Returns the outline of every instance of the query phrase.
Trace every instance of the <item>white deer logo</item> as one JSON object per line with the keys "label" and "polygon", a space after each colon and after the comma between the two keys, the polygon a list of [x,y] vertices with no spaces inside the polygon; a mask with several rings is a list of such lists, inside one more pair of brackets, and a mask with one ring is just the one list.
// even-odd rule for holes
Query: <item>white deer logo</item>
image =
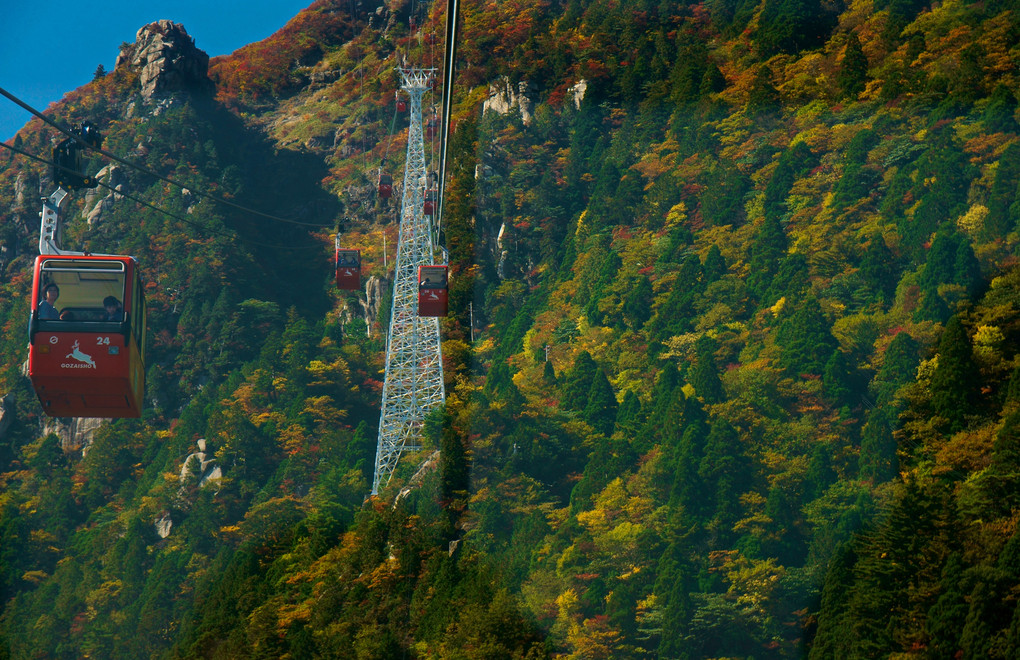
{"label": "white deer logo", "polygon": [[79,341],[76,340],[72,347],[72,352],[65,357],[68,358],[74,358],[80,362],[85,363],[95,368],[95,364],[91,356],[82,352],[79,347]]}

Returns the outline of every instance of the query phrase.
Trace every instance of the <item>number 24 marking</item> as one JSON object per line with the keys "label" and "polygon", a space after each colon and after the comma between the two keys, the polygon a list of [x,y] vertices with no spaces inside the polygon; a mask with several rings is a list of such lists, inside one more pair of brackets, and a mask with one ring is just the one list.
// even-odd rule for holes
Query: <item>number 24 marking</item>
{"label": "number 24 marking", "polygon": [[107,336],[103,337],[97,337],[97,345],[109,345],[110,343],[110,338]]}

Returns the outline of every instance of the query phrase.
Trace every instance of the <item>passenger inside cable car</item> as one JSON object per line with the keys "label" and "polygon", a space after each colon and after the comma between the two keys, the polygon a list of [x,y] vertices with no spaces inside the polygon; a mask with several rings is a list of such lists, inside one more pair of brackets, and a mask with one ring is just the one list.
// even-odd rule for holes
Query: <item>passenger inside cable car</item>
{"label": "passenger inside cable car", "polygon": [[75,417],[138,417],[143,403],[145,368],[145,303],[136,263],[130,256],[64,256],[42,255],[36,261],[30,329],[29,375],[45,413],[52,416]]}
{"label": "passenger inside cable car", "polygon": [[421,265],[418,270],[419,291],[418,300],[418,315],[425,317],[441,317],[447,315],[448,307],[448,267],[440,265]]}
{"label": "passenger inside cable car", "polygon": [[123,307],[119,300],[114,296],[111,295],[104,298],[103,304],[105,312],[104,319],[106,321],[123,321]]}
{"label": "passenger inside cable car", "polygon": [[55,305],[59,296],[59,287],[53,283],[49,283],[44,286],[43,298],[38,305],[38,313],[40,319],[49,320],[55,320],[61,317]]}
{"label": "passenger inside cable car", "polygon": [[337,248],[336,255],[336,284],[338,289],[345,290],[360,290],[361,267],[360,264],[360,251],[355,249],[345,249]]}

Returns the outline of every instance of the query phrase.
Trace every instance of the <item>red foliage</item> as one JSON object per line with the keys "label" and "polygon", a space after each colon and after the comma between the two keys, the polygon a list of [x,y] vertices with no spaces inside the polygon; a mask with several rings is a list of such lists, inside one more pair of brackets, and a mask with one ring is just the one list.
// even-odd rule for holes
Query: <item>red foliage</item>
{"label": "red foliage", "polygon": [[320,0],[302,11],[284,27],[263,41],[243,47],[228,56],[214,58],[210,63],[209,75],[217,84],[219,99],[226,104],[256,101],[266,96],[276,95],[300,84],[301,80],[291,73],[295,64],[319,54],[326,46],[339,44],[351,38],[353,31],[352,22],[344,10],[346,3],[336,0]]}

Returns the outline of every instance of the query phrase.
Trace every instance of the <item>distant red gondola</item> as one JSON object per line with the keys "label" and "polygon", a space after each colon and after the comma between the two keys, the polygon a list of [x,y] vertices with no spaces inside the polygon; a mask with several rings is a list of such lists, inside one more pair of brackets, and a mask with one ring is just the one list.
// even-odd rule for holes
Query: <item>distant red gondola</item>
{"label": "distant red gondola", "polygon": [[396,108],[398,112],[402,113],[407,111],[407,107],[406,100],[400,96],[400,92],[395,92],[396,100]]}
{"label": "distant red gondola", "polygon": [[337,248],[336,253],[336,284],[338,289],[345,290],[360,290],[361,286],[361,268],[360,251],[355,249],[343,249]]}
{"label": "distant red gondola", "polygon": [[428,190],[425,192],[424,207],[423,211],[426,216],[434,216],[436,211],[436,203],[438,195],[438,191],[433,188]]}
{"label": "distant red gondola", "polygon": [[389,199],[392,195],[392,176],[388,174],[380,172],[378,179],[378,194],[381,199]]}
{"label": "distant red gondola", "polygon": [[41,255],[35,261],[30,327],[29,376],[45,413],[52,417],[139,417],[144,402],[146,309],[137,263],[133,257],[106,255]]}
{"label": "distant red gondola", "polygon": [[418,269],[419,292],[418,299],[418,315],[424,317],[443,317],[447,315],[448,309],[448,267],[443,265],[421,265]]}

